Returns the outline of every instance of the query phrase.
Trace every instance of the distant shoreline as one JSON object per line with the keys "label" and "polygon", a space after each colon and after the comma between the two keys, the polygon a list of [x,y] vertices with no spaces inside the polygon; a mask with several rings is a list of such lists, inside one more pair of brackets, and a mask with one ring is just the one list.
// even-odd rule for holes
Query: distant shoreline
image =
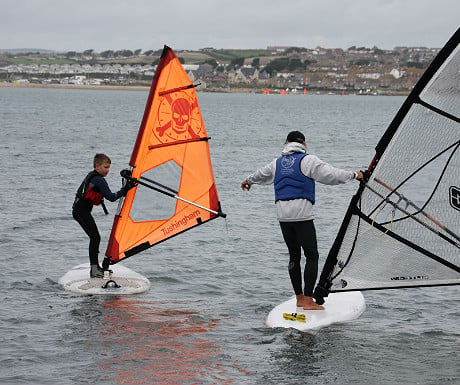
{"label": "distant shoreline", "polygon": [[[87,85],[65,84],[46,84],[24,83],[12,83],[0,81],[0,87],[9,88],[18,88],[61,89],[84,90],[130,91],[143,91],[147,92],[150,90],[150,86],[112,85]],[[212,89],[206,88],[208,89],[198,89],[197,92],[216,93],[240,93],[244,94],[257,93],[261,94],[262,91],[256,93],[253,88],[230,88],[224,89],[218,88]],[[382,92],[377,93],[380,96],[407,96],[410,92],[400,92],[392,90],[394,91]],[[355,92],[347,91],[346,95],[359,94]],[[323,95],[328,94],[328,91],[323,91],[319,93]],[[308,95],[314,95],[316,91],[311,91]],[[339,92],[331,93],[335,95],[339,95]],[[276,95],[276,92],[271,92],[272,95]],[[362,94],[366,96],[370,94]],[[301,94],[299,91],[297,95]]]}

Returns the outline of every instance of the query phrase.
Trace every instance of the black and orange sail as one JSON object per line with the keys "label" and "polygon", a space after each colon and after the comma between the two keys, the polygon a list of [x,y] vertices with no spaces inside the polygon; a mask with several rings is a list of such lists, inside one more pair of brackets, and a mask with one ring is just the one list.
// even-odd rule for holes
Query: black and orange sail
{"label": "black and orange sail", "polygon": [[207,135],[201,114],[195,89],[189,78],[171,48],[165,46],[153,79],[143,118],[129,164],[132,168],[131,177],[138,183],[120,203],[113,225],[106,253],[107,258],[113,264],[194,227],[220,216],[225,217],[221,210],[212,170]]}

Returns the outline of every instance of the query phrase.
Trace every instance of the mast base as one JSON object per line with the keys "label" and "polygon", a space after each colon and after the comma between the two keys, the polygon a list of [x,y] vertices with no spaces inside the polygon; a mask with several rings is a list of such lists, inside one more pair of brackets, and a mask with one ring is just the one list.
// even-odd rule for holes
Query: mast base
{"label": "mast base", "polygon": [[317,304],[320,305],[324,304],[325,300],[324,301],[324,297],[326,297],[329,295],[329,291],[321,286],[317,285],[314,291],[314,292],[313,296]]}

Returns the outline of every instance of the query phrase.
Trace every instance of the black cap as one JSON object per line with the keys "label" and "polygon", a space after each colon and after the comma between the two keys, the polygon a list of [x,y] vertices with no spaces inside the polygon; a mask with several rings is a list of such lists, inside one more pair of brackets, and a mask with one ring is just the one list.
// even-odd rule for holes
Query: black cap
{"label": "black cap", "polygon": [[299,131],[292,131],[287,135],[286,142],[296,142],[301,143],[305,141],[305,136]]}

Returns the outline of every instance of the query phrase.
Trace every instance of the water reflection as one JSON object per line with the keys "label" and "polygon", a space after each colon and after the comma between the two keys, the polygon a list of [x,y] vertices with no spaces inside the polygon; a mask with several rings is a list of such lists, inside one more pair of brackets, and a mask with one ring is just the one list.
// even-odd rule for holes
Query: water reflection
{"label": "water reflection", "polygon": [[222,352],[219,346],[212,340],[206,337],[206,333],[216,326],[217,320],[208,318],[194,311],[185,309],[174,309],[160,303],[151,303],[119,298],[103,303],[103,327],[100,333],[100,341],[103,347],[98,364],[110,379],[122,384],[178,384],[196,383],[203,384],[212,383],[225,384],[234,382],[227,375],[222,363]]}

